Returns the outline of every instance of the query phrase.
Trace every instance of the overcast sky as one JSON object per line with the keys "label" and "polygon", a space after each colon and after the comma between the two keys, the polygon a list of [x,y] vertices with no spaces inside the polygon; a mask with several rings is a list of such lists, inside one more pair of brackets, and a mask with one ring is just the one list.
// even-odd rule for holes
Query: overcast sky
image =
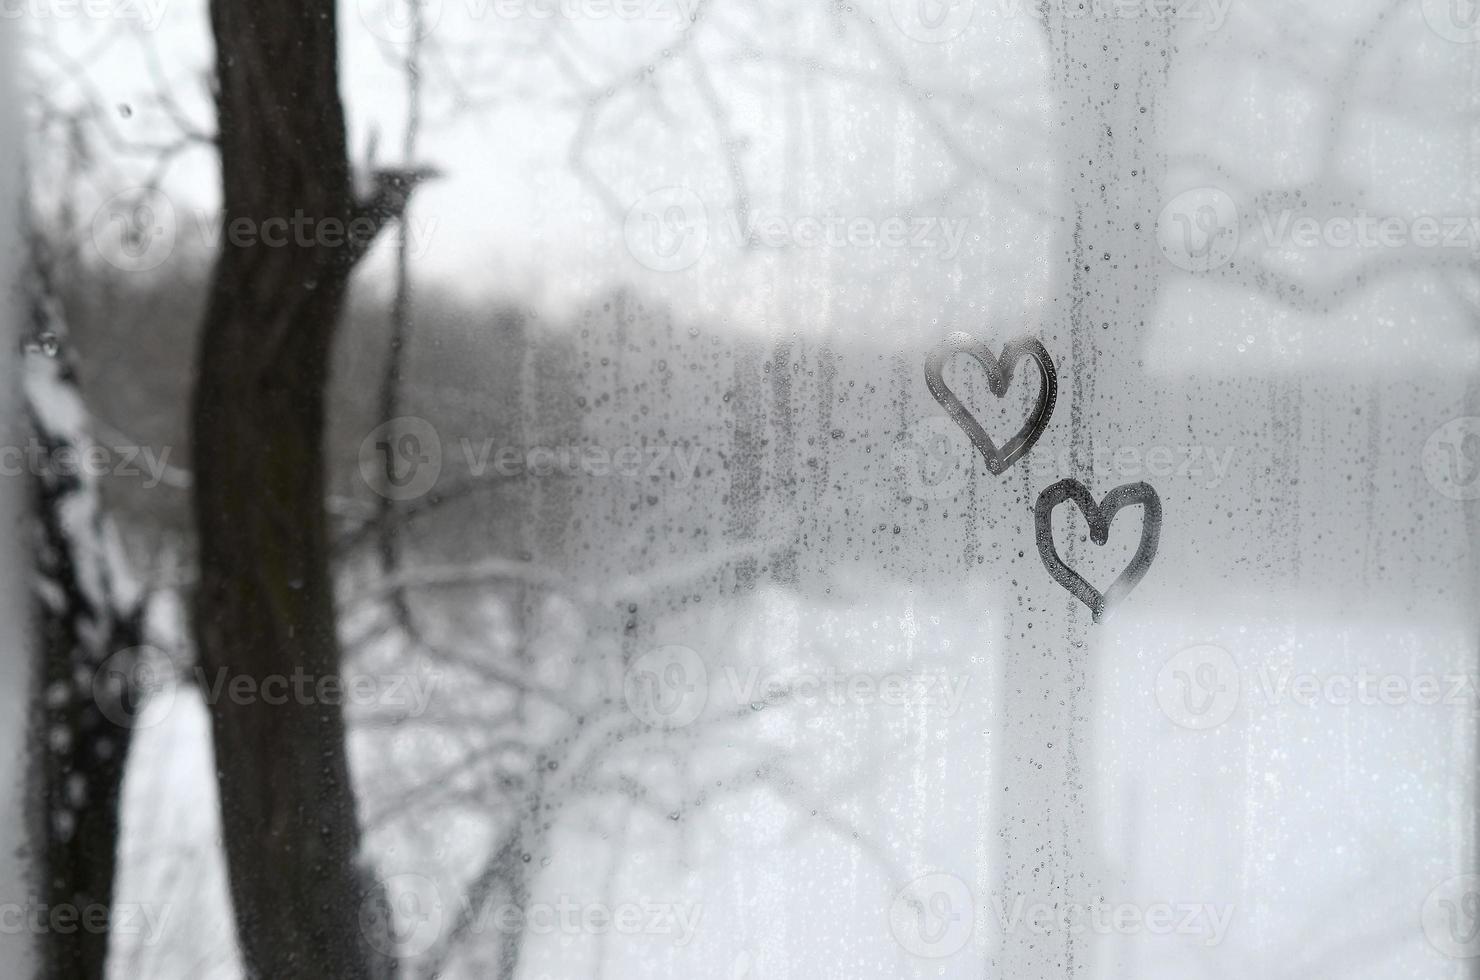
{"label": "overcast sky", "polygon": [[[930,22],[931,5],[877,0],[837,13],[821,5],[724,4],[698,8],[697,27],[684,32],[697,0],[433,0],[426,6],[426,124],[417,158],[446,173],[419,193],[411,221],[416,271],[424,280],[567,312],[626,284],[715,329],[870,338],[889,344],[928,344],[942,328],[1004,315],[1029,326],[1048,314],[1050,243],[1061,222],[1045,32],[1014,0],[963,0]],[[1302,71],[1247,59],[1247,45],[1274,40],[1267,16],[1209,1],[1188,6],[1176,29],[1184,53],[1165,132],[1173,162],[1162,231],[1174,229],[1180,191],[1209,181],[1183,162],[1211,157],[1254,186],[1298,186],[1319,164],[1320,132],[1359,12],[1303,13]],[[1477,351],[1462,310],[1438,289],[1415,293],[1399,278],[1321,316],[1250,300],[1246,291],[1168,264],[1152,340],[1157,370],[1280,371],[1302,361],[1377,368],[1393,357],[1444,372],[1474,365]],[[169,87],[192,120],[213,124],[201,74],[211,59],[203,0],[89,0],[113,19],[50,16],[47,24],[115,108],[111,125],[133,139],[158,139],[171,126],[144,94],[154,87],[143,41],[152,41]],[[1474,214],[1477,202],[1465,199],[1469,131],[1395,106],[1365,104],[1385,97],[1400,66],[1395,53],[1361,80],[1343,133],[1366,170],[1352,174],[1353,187],[1381,188],[1381,198],[1348,201],[1381,216]],[[399,60],[411,35],[400,0],[343,0],[343,83],[357,162],[375,133],[381,166],[401,163],[407,101]],[[182,240],[207,236],[216,199],[214,157],[201,150],[178,159],[167,185]],[[1434,35],[1416,8],[1393,23],[1383,43],[1446,78],[1466,48]],[[1291,269],[1344,274],[1371,249],[1286,249]],[[1236,219],[1244,235],[1288,235],[1288,227],[1242,201]],[[1436,84],[1424,107],[1438,114],[1463,108],[1462,93]],[[89,98],[53,63],[50,89],[63,105]],[[142,178],[133,170],[105,174],[92,191],[96,202]],[[1416,331],[1434,343],[1390,345],[1382,330]],[[388,237],[365,279],[383,284]],[[1272,141],[1280,154],[1250,152]],[[1227,73],[1205,68],[1226,58]]]}

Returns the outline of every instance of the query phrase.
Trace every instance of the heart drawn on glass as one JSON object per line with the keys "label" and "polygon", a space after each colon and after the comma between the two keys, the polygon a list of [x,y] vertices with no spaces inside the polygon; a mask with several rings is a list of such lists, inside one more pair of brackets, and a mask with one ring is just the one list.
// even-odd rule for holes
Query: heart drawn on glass
{"label": "heart drawn on glass", "polygon": [[[1001,475],[1031,449],[1046,428],[1054,409],[1057,391],[1056,371],[1048,353],[1040,341],[1027,335],[1007,343],[1000,361],[984,343],[963,332],[956,332],[947,337],[927,358],[925,371],[927,384],[932,394],[950,416],[966,433],[985,459],[988,469],[995,475]],[[963,353],[973,358],[986,372],[990,391],[998,398],[1005,398],[1017,363],[1025,357],[1031,358],[1037,365],[1042,383],[1036,404],[1024,427],[999,450],[980,424],[945,383],[943,373],[947,360],[956,353]]]}
{"label": "heart drawn on glass", "polygon": [[[1058,583],[1091,609],[1095,623],[1101,622],[1107,611],[1122,600],[1146,576],[1157,550],[1162,520],[1162,508],[1159,496],[1151,486],[1143,482],[1120,487],[1107,494],[1102,503],[1096,504],[1088,488],[1071,478],[1055,484],[1041,492],[1035,507],[1036,538],[1040,555],[1049,572]],[[1144,518],[1139,548],[1126,569],[1103,594],[1094,589],[1085,579],[1064,564],[1057,552],[1053,539],[1052,511],[1064,501],[1073,501],[1083,513],[1088,523],[1092,542],[1102,546],[1108,542],[1109,527],[1118,511],[1127,506],[1141,504],[1144,508]]]}

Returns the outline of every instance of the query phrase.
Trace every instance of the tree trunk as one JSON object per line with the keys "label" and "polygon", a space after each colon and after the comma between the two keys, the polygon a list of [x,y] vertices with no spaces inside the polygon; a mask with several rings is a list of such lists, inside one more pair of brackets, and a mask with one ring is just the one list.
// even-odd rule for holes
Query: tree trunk
{"label": "tree trunk", "polygon": [[[349,245],[337,234],[356,218],[337,77],[337,26],[334,0],[211,0],[215,42],[225,235],[204,322],[192,408],[192,452],[200,573],[194,611],[195,639],[206,679],[250,677],[259,685],[268,677],[322,679],[341,669],[328,558],[323,441],[330,347],[351,268],[368,240]],[[239,941],[248,977],[371,977],[385,972],[357,926],[369,879],[358,871],[360,834],[346,751],[344,717],[336,703],[270,703],[224,693],[210,706],[226,854]],[[308,229],[278,248],[262,241],[272,218]],[[234,226],[253,232],[233,241]]]}
{"label": "tree trunk", "polygon": [[[38,833],[45,842],[39,872],[45,904],[53,908],[70,906],[83,915],[112,904],[120,835],[121,790],[140,698],[147,694],[138,683],[143,601],[125,566],[113,527],[103,511],[97,477],[84,471],[71,475],[49,466],[34,478],[39,689],[34,691],[35,743],[46,748],[38,754],[34,790],[45,811]],[[34,276],[36,328],[51,335],[40,342],[48,349],[26,355],[25,390],[34,433],[47,460],[61,460],[61,452],[83,457],[93,446],[85,429],[86,413],[66,351],[58,346],[66,334],[38,271]],[[103,980],[110,942],[107,929],[82,928],[74,932],[48,931],[42,944],[43,976],[72,980]]]}

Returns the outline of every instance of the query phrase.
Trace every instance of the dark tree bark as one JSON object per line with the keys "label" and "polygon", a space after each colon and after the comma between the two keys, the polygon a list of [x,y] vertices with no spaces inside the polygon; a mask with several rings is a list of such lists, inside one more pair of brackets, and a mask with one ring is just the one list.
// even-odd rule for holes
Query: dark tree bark
{"label": "dark tree bark", "polygon": [[[40,865],[48,907],[69,906],[86,915],[99,906],[111,909],[119,847],[121,791],[132,730],[115,719],[134,709],[126,703],[136,692],[120,689],[117,710],[104,713],[85,690],[101,663],[98,654],[112,649],[124,655],[113,659],[109,667],[126,673],[128,651],[139,645],[141,629],[136,609],[119,619],[113,609],[97,607],[79,583],[73,537],[60,521],[61,505],[51,489],[38,484],[37,504],[41,519],[41,560],[38,575],[58,588],[42,599],[40,616],[43,689],[37,703],[42,732],[37,744],[46,745],[38,775],[46,822],[41,834],[46,847]],[[59,980],[103,980],[106,973],[109,931],[82,927],[72,934],[49,930],[43,937],[42,976]],[[96,650],[86,631],[96,626],[109,630]]]}
{"label": "dark tree bark", "polygon": [[[354,202],[338,78],[335,0],[211,0],[214,41],[225,230],[203,327],[191,417],[200,575],[193,613],[198,656],[209,678],[254,678],[306,676],[315,682],[341,669],[330,573],[322,447],[330,349],[351,269],[380,229],[400,212],[416,176],[383,175],[378,200],[363,206]],[[360,831],[346,753],[344,717],[335,704],[280,704],[223,696],[211,708],[225,847],[238,936],[248,975],[262,978],[381,977],[388,967],[361,935],[359,909],[372,890],[359,865]],[[274,219],[308,229],[277,248],[263,240]],[[233,237],[233,226],[253,232]]]}
{"label": "dark tree bark", "polygon": [[[88,916],[95,907],[111,908],[119,843],[121,791],[140,691],[135,683],[143,600],[129,578],[101,502],[97,478],[84,471],[48,466],[35,476],[37,626],[40,632],[34,718],[40,750],[33,773],[35,797],[41,804],[35,838],[43,844],[37,872],[46,905],[71,907]],[[92,445],[80,420],[86,417],[69,354],[62,346],[66,333],[43,271],[33,273],[33,352],[26,355],[24,370],[28,417],[45,460],[57,460],[62,452],[81,454]],[[108,931],[82,927],[75,932],[49,931],[42,937],[40,974],[49,979],[103,980],[109,941]]]}

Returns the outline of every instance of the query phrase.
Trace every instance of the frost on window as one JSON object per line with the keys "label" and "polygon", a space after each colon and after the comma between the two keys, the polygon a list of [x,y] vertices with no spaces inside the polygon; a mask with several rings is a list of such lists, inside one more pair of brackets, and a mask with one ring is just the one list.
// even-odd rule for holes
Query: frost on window
{"label": "frost on window", "polygon": [[1462,978],[1480,955],[1475,796],[1480,499],[1479,10],[1466,0],[1275,3],[1268,0],[866,0],[851,4],[735,0],[34,0],[0,21],[20,49],[16,128],[26,190],[6,248],[16,400],[0,463],[17,508],[32,614],[14,658],[31,771],[12,780],[22,876],[0,918],[19,975],[114,977],[724,977]]}

